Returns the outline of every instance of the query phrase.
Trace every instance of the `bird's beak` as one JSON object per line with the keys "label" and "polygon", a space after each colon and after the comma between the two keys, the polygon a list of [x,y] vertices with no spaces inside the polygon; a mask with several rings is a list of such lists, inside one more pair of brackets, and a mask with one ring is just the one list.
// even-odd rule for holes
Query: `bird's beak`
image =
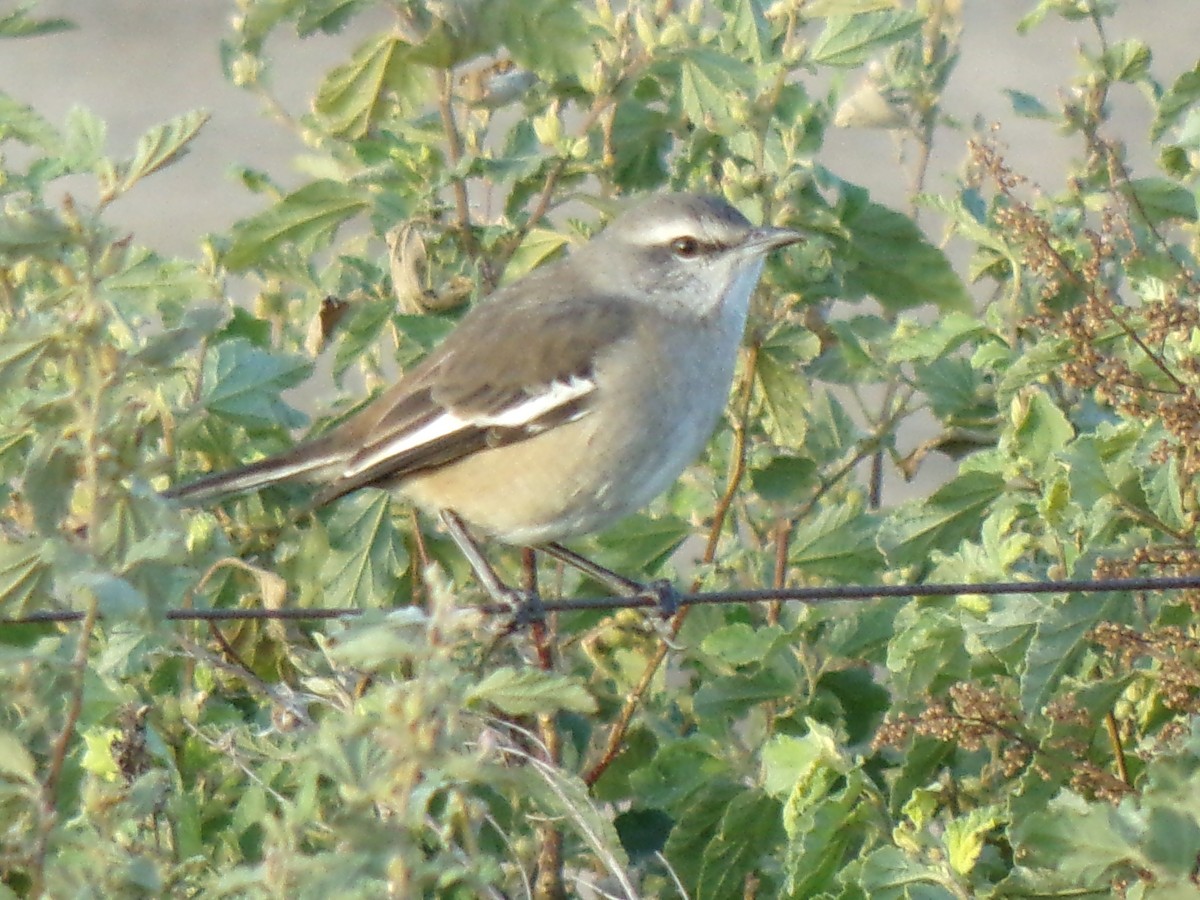
{"label": "bird's beak", "polygon": [[764,254],[788,245],[794,244],[803,240],[805,236],[800,232],[792,229],[764,226],[752,231],[748,236],[745,243],[746,249],[753,249]]}

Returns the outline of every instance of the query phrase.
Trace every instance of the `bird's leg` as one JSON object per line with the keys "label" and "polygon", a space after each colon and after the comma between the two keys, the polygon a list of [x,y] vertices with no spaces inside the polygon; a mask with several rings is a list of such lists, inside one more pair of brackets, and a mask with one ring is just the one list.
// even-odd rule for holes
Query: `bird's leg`
{"label": "bird's leg", "polygon": [[449,510],[442,510],[440,517],[448,533],[468,562],[481,585],[495,604],[512,610],[513,618],[509,630],[514,630],[534,621],[544,618],[541,600],[536,592],[520,591],[505,584],[485,557],[481,549],[468,532],[464,523],[455,513]]}
{"label": "bird's leg", "polygon": [[541,545],[537,548],[549,555],[575,568],[621,596],[654,600],[661,616],[666,619],[672,616],[679,610],[680,596],[671,581],[660,579],[647,583],[634,581],[604,567],[556,542]]}

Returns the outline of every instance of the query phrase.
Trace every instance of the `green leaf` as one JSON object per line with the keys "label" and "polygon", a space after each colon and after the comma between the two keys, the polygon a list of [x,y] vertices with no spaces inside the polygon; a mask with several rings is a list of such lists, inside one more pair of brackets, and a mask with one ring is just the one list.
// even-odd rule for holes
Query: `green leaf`
{"label": "green leaf", "polygon": [[243,339],[220,342],[206,357],[199,402],[208,412],[240,425],[253,432],[300,427],[306,418],[284,402],[279,396],[281,391],[299,384],[309,375],[312,366],[300,357],[276,355],[258,348]]}
{"label": "green leaf", "polygon": [[1006,822],[1001,808],[994,806],[987,806],[970,810],[966,815],[955,818],[946,824],[945,839],[947,854],[947,860],[954,872],[960,876],[968,876],[974,869],[978,861],[988,835]]}
{"label": "green leaf", "polygon": [[0,544],[0,604],[6,605],[6,615],[18,615],[25,609],[31,599],[39,594],[50,578],[50,569],[39,544],[34,541],[24,544]]}
{"label": "green leaf", "polygon": [[1085,637],[1098,624],[1116,617],[1132,603],[1126,593],[1105,593],[1101,594],[1071,594],[1064,601],[1048,603],[1028,648],[1020,682],[1021,707],[1028,713],[1040,713],[1065,677],[1072,672],[1080,656],[1087,648]]}
{"label": "green leaf", "polygon": [[510,283],[527,274],[552,256],[569,243],[567,237],[561,233],[547,228],[533,228],[527,233],[510,258],[504,270],[503,283]]}
{"label": "green leaf", "polygon": [[890,565],[898,567],[925,565],[934,549],[953,553],[960,541],[978,535],[986,509],[1005,492],[1004,479],[992,473],[965,471],[939,489],[927,499],[906,503],[885,519],[880,529],[878,542]]}
{"label": "green leaf", "polygon": [[1037,119],[1056,122],[1061,118],[1060,114],[1047,108],[1039,99],[1028,93],[1017,90],[1007,89],[1003,92],[1009,97],[1014,113],[1020,117]]}
{"label": "green leaf", "polygon": [[1133,842],[1142,829],[1133,812],[1124,806],[1116,809],[1103,800],[1089,803],[1071,792],[1064,791],[1052,800],[1045,812],[1033,814],[1014,824],[1010,830],[1014,845],[1022,851],[1024,864],[1031,867],[1043,867],[1057,872],[1077,888],[1108,889],[1113,872],[1138,863],[1140,855]]}
{"label": "green leaf", "polygon": [[732,7],[733,15],[730,32],[737,45],[745,51],[753,62],[762,64],[771,54],[770,24],[766,21],[762,0],[734,0]]}
{"label": "green leaf", "polygon": [[359,608],[398,606],[395,596],[400,574],[407,566],[408,557],[403,534],[397,527],[391,512],[390,493],[380,490],[364,490],[342,500],[335,507],[327,526],[332,545],[330,555],[323,563],[320,576],[326,606],[353,606]]}
{"label": "green leaf", "polygon": [[971,339],[987,335],[987,330],[976,315],[963,311],[953,311],[939,317],[931,323],[919,322],[907,317],[901,318],[897,323],[894,334],[888,346],[888,362],[933,362],[944,357]]}
{"label": "green leaf", "polygon": [[725,812],[733,801],[745,792],[745,788],[724,778],[713,778],[703,789],[690,792],[689,803],[674,811],[675,825],[667,840],[665,854],[673,869],[685,886],[694,892],[701,879],[706,860],[705,853],[718,830]]}
{"label": "green leaf", "polygon": [[775,643],[783,634],[783,629],[777,626],[754,628],[745,623],[734,623],[707,634],[701,644],[702,651],[718,658],[727,665],[737,667],[763,661]]}
{"label": "green leaf", "polygon": [[1178,219],[1188,222],[1196,222],[1198,217],[1196,199],[1192,191],[1169,179],[1158,177],[1149,177],[1133,180],[1121,185],[1122,192],[1134,202],[1150,224],[1155,225],[1168,220]]}
{"label": "green leaf", "polygon": [[817,469],[815,462],[810,458],[799,456],[780,455],[772,457],[765,465],[752,468],[750,473],[751,485],[754,492],[765,501],[785,508],[794,507],[804,498],[810,495],[816,486],[814,481]]}
{"label": "green leaf", "polygon": [[41,36],[73,29],[77,26],[72,21],[59,17],[35,19],[28,15],[30,5],[21,6],[10,12],[0,16],[0,38],[15,38]]}
{"label": "green leaf", "polygon": [[793,695],[797,689],[797,676],[773,667],[751,673],[711,678],[699,688],[693,699],[693,710],[700,719],[743,716],[753,705]]}
{"label": "green leaf", "polygon": [[1180,75],[1168,90],[1158,100],[1156,115],[1150,131],[1150,139],[1157,142],[1168,129],[1179,124],[1182,119],[1193,111],[1200,99],[1200,62],[1193,69]]}
{"label": "green leaf", "polygon": [[52,259],[57,257],[62,247],[72,244],[76,239],[75,233],[56,214],[44,209],[8,209],[0,219],[0,253],[10,257],[33,256]]}
{"label": "green leaf", "polygon": [[121,181],[117,192],[121,193],[130,189],[134,183],[179,159],[210,117],[208,112],[197,110],[182,115],[149,130],[138,141],[133,159],[121,167]]}
{"label": "green leaf", "polygon": [[[18,101],[6,93],[0,91],[0,140],[14,139],[28,145],[36,146],[46,152],[57,152],[63,139],[54,127],[31,107]],[[5,19],[0,19],[1,28]]]}
{"label": "green leaf", "polygon": [[1110,45],[1103,54],[1102,63],[1112,81],[1135,83],[1148,77],[1152,56],[1150,49],[1143,41],[1136,39],[1129,39]]}
{"label": "green leaf", "polygon": [[915,224],[906,216],[868,200],[860,189],[848,188],[847,199],[842,211],[842,222],[850,237],[842,247],[846,268],[846,286],[850,297],[869,293],[887,310],[895,312],[929,303],[946,312],[955,310],[970,311],[973,305],[969,294],[942,251],[928,242]]}
{"label": "green leaf", "polygon": [[827,19],[824,30],[814,43],[809,54],[810,62],[838,67],[851,68],[861,65],[881,49],[917,34],[924,22],[924,17],[916,11],[878,11],[849,16],[834,16]]}
{"label": "green leaf", "polygon": [[864,512],[856,503],[847,502],[822,507],[817,514],[800,521],[793,532],[788,549],[788,562],[802,573],[805,578],[818,577],[853,583],[867,579],[881,567],[882,557],[874,542],[878,527],[877,518]]}
{"label": "green leaf", "polygon": [[612,167],[614,180],[628,190],[651,189],[659,186],[667,179],[668,171],[666,160],[672,144],[667,113],[642,103],[634,97],[621,99],[613,116],[612,129],[613,158]]}
{"label": "green leaf", "polygon": [[799,449],[804,446],[808,425],[806,412],[811,404],[807,379],[802,370],[801,363],[816,353],[819,346],[816,336],[805,330],[797,332],[790,329],[783,333],[778,333],[762,345],[757,357],[755,372],[757,384],[762,394],[766,418],[765,425],[773,442],[783,448]]}
{"label": "green leaf", "polygon": [[506,714],[523,716],[565,710],[587,715],[596,713],[595,700],[577,678],[529,669],[500,668],[492,672],[467,692],[467,701],[474,704],[490,704]]}
{"label": "green leaf", "polygon": [[430,95],[428,71],[412,59],[414,47],[392,32],[383,32],[359,47],[347,63],[330,71],[320,86],[314,104],[316,113],[327,120],[327,127],[336,137],[359,139],[380,122],[395,100],[415,102]]}
{"label": "green leaf", "polygon": [[941,869],[906,854],[897,846],[885,845],[869,853],[859,867],[855,883],[862,892],[862,896],[876,900],[954,900],[958,894],[936,884],[944,876]]}
{"label": "green leaf", "polygon": [[[0,773],[10,778],[24,782],[30,785],[36,784],[36,764],[32,755],[14,733],[6,730],[0,730]],[[1,26],[4,20],[0,20]]]}
{"label": "green leaf", "polygon": [[944,601],[936,601],[937,605],[926,602],[911,604],[899,613],[896,620],[896,633],[888,645],[887,664],[897,696],[915,699],[967,677],[972,659],[966,650],[963,629],[956,614],[944,607]]}
{"label": "green leaf", "polygon": [[335,230],[346,220],[369,208],[369,192],[357,186],[325,180],[310,183],[283,198],[271,209],[236,224],[233,229],[233,239],[224,257],[225,265],[235,271],[261,264],[266,256],[277,252],[286,245],[295,245],[301,253],[309,254],[322,242],[330,238]]}
{"label": "green leaf", "polygon": [[[65,165],[71,172],[82,172],[99,170],[107,172],[111,162],[104,160],[105,145],[107,136],[107,125],[103,120],[84,107],[76,106],[68,112],[61,154]],[[101,170],[101,160],[105,167]]]}
{"label": "green leaf", "polygon": [[1057,467],[1057,456],[1075,436],[1075,430],[1063,412],[1043,390],[1035,390],[1020,402],[1014,404],[1012,442],[1014,452],[1039,467],[1052,465]]}
{"label": "green leaf", "polygon": [[582,5],[554,0],[509,0],[502,2],[486,1],[482,12],[489,21],[490,29],[504,45],[517,64],[551,80],[566,76],[573,76],[582,80],[595,64],[594,41],[597,36],[584,14]]}
{"label": "green leaf", "polygon": [[605,565],[617,571],[626,572],[655,572],[693,531],[688,522],[673,516],[662,516],[654,517],[638,514],[623,520],[621,527],[606,532],[597,538],[597,543],[604,548]]}
{"label": "green leaf", "polygon": [[41,535],[51,536],[59,531],[61,521],[68,512],[77,479],[78,457],[60,442],[49,444],[40,444],[29,457],[23,481],[25,497],[32,509],[36,526]]}
{"label": "green leaf", "polygon": [[722,900],[743,895],[747,876],[759,869],[762,858],[769,858],[782,842],[783,833],[778,802],[759,790],[750,789],[734,797],[725,809],[715,835],[705,847],[700,875],[692,895],[697,900]]}
{"label": "green leaf", "polygon": [[684,114],[696,125],[721,134],[728,133],[739,126],[730,115],[730,99],[744,93],[753,86],[753,73],[746,65],[728,56],[706,48],[695,48],[687,51],[679,61],[679,97]]}

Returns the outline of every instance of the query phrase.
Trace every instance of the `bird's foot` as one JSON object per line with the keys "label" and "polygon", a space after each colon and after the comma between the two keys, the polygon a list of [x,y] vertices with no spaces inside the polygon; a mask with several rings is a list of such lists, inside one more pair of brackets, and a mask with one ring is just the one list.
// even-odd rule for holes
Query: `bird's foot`
{"label": "bird's foot", "polygon": [[665,579],[659,579],[642,585],[635,597],[653,600],[655,604],[655,608],[662,619],[669,619],[677,613],[681,606],[681,596],[673,583]]}
{"label": "bird's foot", "polygon": [[546,612],[541,596],[535,591],[530,591],[507,588],[503,594],[496,598],[500,606],[508,608],[507,619],[502,633],[509,634],[523,630],[531,625],[545,621]]}

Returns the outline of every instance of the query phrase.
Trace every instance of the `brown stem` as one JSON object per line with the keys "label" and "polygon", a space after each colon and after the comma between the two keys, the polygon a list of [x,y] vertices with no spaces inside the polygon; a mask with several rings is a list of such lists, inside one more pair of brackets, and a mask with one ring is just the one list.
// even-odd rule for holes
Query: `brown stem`
{"label": "brown stem", "polygon": [[[438,106],[446,138],[448,157],[452,166],[457,168],[464,157],[464,144],[455,118],[453,106],[453,73],[448,69],[442,73],[442,80],[439,91]],[[479,250],[472,228],[469,199],[465,182],[460,176],[452,179],[452,187],[455,204],[455,225],[460,235],[464,251],[473,258],[478,256]]]}
{"label": "brown stem", "polygon": [[69,695],[66,717],[52,748],[42,791],[42,817],[37,841],[31,863],[31,883],[28,897],[41,897],[44,893],[44,868],[52,831],[56,822],[57,793],[65,764],[65,759],[82,710],[83,694],[90,642],[98,620],[98,601],[93,597],[88,604],[71,667],[72,687]]}
{"label": "brown stem", "polygon": [[1114,753],[1114,757],[1118,778],[1128,786],[1132,786],[1125,753],[1119,730],[1119,725],[1113,712],[1110,710],[1105,713],[1105,724]]}
{"label": "brown stem", "polygon": [[[702,562],[709,565],[714,559],[721,532],[745,472],[747,451],[746,440],[746,422],[748,418],[756,373],[758,353],[758,345],[750,345],[747,349],[746,359],[739,388],[740,400],[733,423],[734,447],[725,489],[715,508]],[[629,694],[610,731],[600,758],[584,775],[584,782],[590,786],[598,780],[620,753],[622,743],[633,717],[685,620],[690,608],[685,606],[671,620],[666,638],[660,640],[640,679]],[[689,592],[693,593],[698,590],[700,583],[698,577],[693,583]]]}

